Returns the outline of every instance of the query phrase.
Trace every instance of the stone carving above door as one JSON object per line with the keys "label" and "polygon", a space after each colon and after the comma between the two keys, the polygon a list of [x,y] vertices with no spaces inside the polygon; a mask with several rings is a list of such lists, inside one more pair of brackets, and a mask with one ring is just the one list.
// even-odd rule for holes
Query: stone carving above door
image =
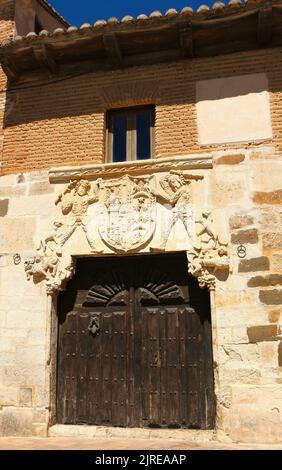
{"label": "stone carving above door", "polygon": [[73,276],[75,271],[75,261],[70,255],[66,256],[62,256],[62,253],[54,248],[48,242],[46,245],[38,250],[38,254],[33,257],[26,260],[25,263],[25,269],[27,280],[33,279],[35,283],[45,280],[46,292],[51,295],[60,291],[64,290],[67,283]]}
{"label": "stone carving above door", "polygon": [[[58,194],[54,204],[60,209],[49,235],[42,239],[34,257],[26,260],[25,269],[28,281],[32,278],[36,282],[45,280],[47,292],[51,294],[63,290],[67,282],[74,274],[74,256],[116,252],[121,254],[144,251],[165,251],[168,239],[175,225],[180,222],[183,227],[182,233],[187,233],[189,242],[180,248],[176,248],[187,252],[189,273],[198,278],[200,286],[214,288],[217,272],[229,273],[229,261],[227,244],[220,240],[214,228],[211,212],[202,212],[201,217],[195,221],[195,206],[190,185],[204,177],[173,170],[161,175],[125,176],[109,179],[97,179],[93,182],[83,179],[72,181]],[[78,243],[84,243],[84,253],[78,248],[74,253],[71,240],[77,236]],[[165,222],[163,225],[157,207],[164,206]],[[158,223],[160,240],[156,240],[155,234]]]}
{"label": "stone carving above door", "polygon": [[156,198],[153,191],[154,185],[154,176],[132,177],[125,175],[124,177],[116,179],[101,181],[100,186],[101,198],[100,196],[101,208],[99,226],[99,233],[101,238],[105,244],[117,252],[129,252],[133,250],[139,249],[149,242],[154,233],[156,224]]}
{"label": "stone carving above door", "polygon": [[196,231],[196,242],[193,249],[187,251],[188,267],[188,272],[198,279],[200,287],[206,287],[210,290],[215,290],[216,278],[219,273],[226,277],[228,275],[230,268],[230,261],[228,251],[228,243],[220,241],[219,236],[217,235],[213,225],[213,220],[211,212],[203,211],[200,219],[196,221],[197,230]]}
{"label": "stone carving above door", "polygon": [[64,250],[64,246],[67,241],[80,226],[81,226],[92,253],[97,251],[88,233],[88,220],[87,213],[89,205],[98,201],[98,183],[95,184],[93,190],[89,181],[81,179],[77,181],[71,181],[59,195],[55,201],[55,205],[61,204],[61,211],[64,217],[62,221],[55,221],[53,224],[53,229],[49,236],[42,240],[38,249],[38,254],[32,258],[25,261],[25,269],[28,281],[32,276],[35,282],[45,279],[47,293],[51,294],[64,289],[66,283],[74,275],[74,262],[71,254]]}
{"label": "stone carving above door", "polygon": [[150,247],[151,251],[160,252],[165,250],[167,242],[173,227],[179,219],[181,221],[187,233],[190,240],[193,240],[194,236],[193,211],[191,203],[191,198],[190,185],[193,179],[194,180],[204,179],[202,176],[186,174],[185,176],[182,172],[171,170],[168,174],[161,178],[159,182],[163,192],[159,192],[153,189],[152,190],[158,200],[166,203],[170,205],[170,209],[166,223],[162,224],[161,237],[161,243],[156,247]]}
{"label": "stone carving above door", "polygon": [[65,221],[61,224],[62,228],[61,233],[57,235],[56,239],[58,244],[62,247],[75,231],[79,227],[81,227],[84,233],[92,252],[96,252],[98,251],[90,237],[88,231],[88,226],[89,220],[87,216],[88,206],[98,201],[99,179],[95,184],[93,189],[89,181],[81,179],[81,180],[71,182],[57,198],[55,204],[61,203],[62,214],[67,216]]}

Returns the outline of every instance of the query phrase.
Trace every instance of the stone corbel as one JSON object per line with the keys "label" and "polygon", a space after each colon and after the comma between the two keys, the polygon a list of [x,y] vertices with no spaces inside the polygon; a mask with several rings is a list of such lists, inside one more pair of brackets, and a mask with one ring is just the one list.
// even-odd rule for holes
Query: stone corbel
{"label": "stone corbel", "polygon": [[201,229],[197,232],[197,241],[193,248],[187,252],[188,268],[189,273],[198,279],[199,286],[202,288],[208,288],[210,291],[215,290],[216,284],[216,279],[220,276],[226,278],[230,271],[230,261],[227,243],[223,243],[215,232],[212,223],[211,213],[207,212],[202,212],[202,218],[195,223],[201,225]]}
{"label": "stone corbel", "polygon": [[52,295],[64,290],[68,281],[72,278],[75,272],[75,260],[70,256],[66,257],[57,252],[46,254],[38,254],[33,257],[26,260],[25,263],[25,269],[27,280],[33,279],[35,283],[45,280],[46,291],[48,295]]}
{"label": "stone corbel", "polygon": [[219,245],[217,249],[211,249],[207,251],[202,248],[197,248],[197,247],[192,250],[187,251],[188,267],[188,272],[198,279],[199,285],[202,288],[206,287],[210,290],[214,290],[216,285],[216,279],[219,272],[229,273],[230,262],[227,250],[225,246],[221,246]]}

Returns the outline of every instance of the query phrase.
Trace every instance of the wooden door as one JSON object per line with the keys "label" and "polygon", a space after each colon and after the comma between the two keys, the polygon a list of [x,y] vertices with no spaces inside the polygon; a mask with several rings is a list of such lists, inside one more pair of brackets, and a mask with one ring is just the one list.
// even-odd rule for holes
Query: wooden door
{"label": "wooden door", "polygon": [[196,281],[187,274],[187,266],[184,254],[170,255],[153,255],[122,258],[109,258],[79,261],[75,278],[71,281],[67,292],[59,297],[59,335],[58,358],[57,417],[59,423],[109,425],[113,426],[213,428],[215,416],[209,299],[207,292],[198,288]]}

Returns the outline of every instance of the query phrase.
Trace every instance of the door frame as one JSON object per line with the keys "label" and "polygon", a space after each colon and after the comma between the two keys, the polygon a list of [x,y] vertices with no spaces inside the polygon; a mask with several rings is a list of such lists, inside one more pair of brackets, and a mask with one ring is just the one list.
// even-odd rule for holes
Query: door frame
{"label": "door frame", "polygon": [[[49,404],[48,409],[49,413],[48,428],[56,424],[57,410],[57,368],[58,346],[58,340],[59,324],[57,312],[58,306],[58,294],[54,294],[51,296],[46,296],[47,302],[46,308],[47,312],[46,331],[46,336],[47,342],[46,346],[47,354],[46,353],[48,373],[47,372],[48,382],[46,384],[46,391],[48,394],[48,400]],[[219,429],[219,419],[217,411],[217,402],[220,392],[220,383],[218,366],[219,364],[219,350],[217,334],[217,320],[215,303],[216,289],[209,289],[210,301],[211,329],[212,339],[211,337],[213,366],[215,404],[215,430]],[[74,261],[80,258],[89,258],[93,259],[106,257],[102,255],[96,254],[92,256],[73,256]],[[146,255],[146,253],[115,255],[120,257]],[[180,428],[173,431],[183,433],[183,429]],[[211,430],[201,430],[201,432],[207,432]],[[168,253],[180,253],[177,251],[175,252],[165,252]],[[188,269],[188,259],[187,261],[187,271]],[[150,256],[149,252],[146,256]],[[189,432],[193,432],[192,428]],[[199,430],[195,430],[197,433]]]}

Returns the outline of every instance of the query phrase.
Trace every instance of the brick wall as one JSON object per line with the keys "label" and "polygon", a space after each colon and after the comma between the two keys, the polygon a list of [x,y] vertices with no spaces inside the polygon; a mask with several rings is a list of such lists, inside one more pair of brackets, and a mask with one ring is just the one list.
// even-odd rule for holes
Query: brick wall
{"label": "brick wall", "polygon": [[14,0],[0,0],[0,41],[4,41],[3,40],[11,35],[13,31],[14,23]]}
{"label": "brick wall", "polygon": [[[14,0],[0,0],[0,42],[12,35],[14,30]],[[3,130],[4,126],[4,119],[6,104],[6,98],[7,78],[0,66],[0,153],[2,154],[3,150],[4,132]],[[1,173],[1,166],[0,168],[0,175]]]}
{"label": "brick wall", "polygon": [[[14,0],[4,0],[0,2],[0,42],[12,35],[14,30]],[[0,83],[1,97],[4,90],[5,92],[7,81],[6,76],[0,67]]]}
{"label": "brick wall", "polygon": [[[14,89],[8,92],[4,134],[4,145],[1,166],[1,175],[39,169],[47,169],[52,166],[84,164],[103,162],[104,158],[105,124],[105,112],[107,108],[146,103],[156,103],[156,157],[161,157],[207,151],[212,147],[198,145],[197,127],[195,109],[195,88],[196,80],[263,72],[268,75],[273,129],[273,139],[270,143],[280,151],[282,147],[282,102],[280,98],[282,81],[282,48],[237,53],[219,57],[195,59],[108,72],[93,73],[59,81],[39,86],[30,86],[25,89]],[[236,145],[215,146],[216,149],[237,148]],[[247,145],[259,145],[255,142]]]}

